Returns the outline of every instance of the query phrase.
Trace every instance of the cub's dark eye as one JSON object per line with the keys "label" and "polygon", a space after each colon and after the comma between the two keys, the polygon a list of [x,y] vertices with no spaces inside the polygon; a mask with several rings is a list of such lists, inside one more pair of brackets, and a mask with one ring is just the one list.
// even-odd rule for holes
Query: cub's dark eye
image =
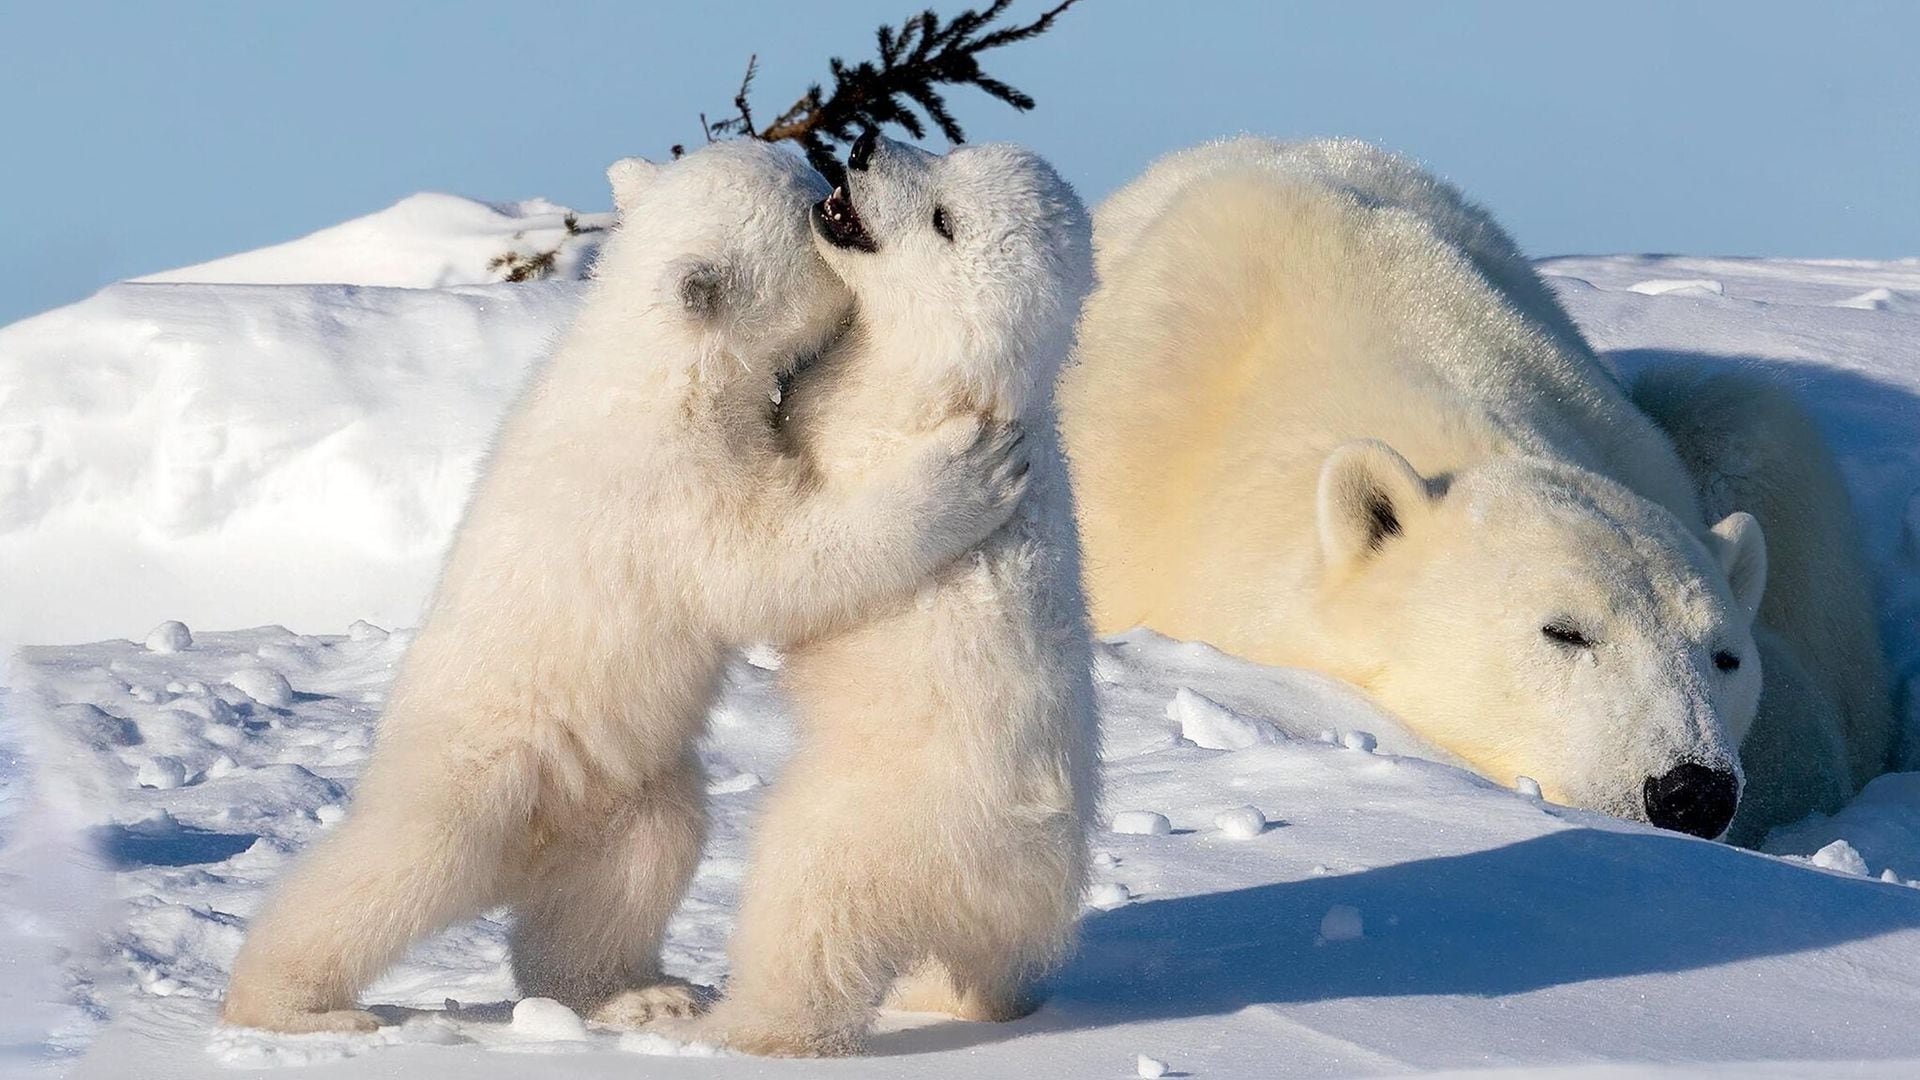
{"label": "cub's dark eye", "polygon": [[950,242],[953,240],[953,234],[949,220],[943,207],[935,206],[932,217],[932,226],[937,233]]}
{"label": "cub's dark eye", "polygon": [[1542,626],[1541,631],[1544,636],[1556,644],[1567,648],[1582,649],[1592,648],[1593,643],[1588,637],[1578,630],[1568,625],[1555,623]]}
{"label": "cub's dark eye", "polygon": [[1738,670],[1741,665],[1740,657],[1734,653],[1725,650],[1714,653],[1713,658],[1714,666],[1721,672],[1730,673]]}

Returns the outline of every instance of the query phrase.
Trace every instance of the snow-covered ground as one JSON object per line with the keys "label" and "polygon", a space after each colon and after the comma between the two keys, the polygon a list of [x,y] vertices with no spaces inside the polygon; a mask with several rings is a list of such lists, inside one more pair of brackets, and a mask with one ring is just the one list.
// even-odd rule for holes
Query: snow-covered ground
{"label": "snow-covered ground", "polygon": [[[1448,766],[1385,752],[1416,746],[1349,689],[1313,675],[1251,666],[1210,649],[1140,633],[1104,644],[1099,656],[1111,811],[1130,832],[1103,833],[1082,950],[1039,1015],[1005,1027],[893,1018],[873,1060],[816,1067],[832,1074],[1124,1076],[1141,1052],[1194,1076],[1353,1075],[1448,1067],[1592,1062],[1906,1058],[1920,1068],[1920,889],[1840,874],[1540,804]],[[195,1076],[221,1065],[333,1064],[303,1075],[372,1076],[368,1070],[524,1076],[530,1053],[568,1055],[553,1071],[674,1050],[656,1040],[596,1031],[564,1042],[511,1020],[504,919],[491,916],[430,941],[368,993],[404,1023],[378,1036],[273,1037],[212,1029],[213,1008],[248,915],[299,847],[341,815],[366,754],[383,691],[407,638],[363,625],[350,634],[312,638],[276,628],[194,635],[190,648],[164,653],[127,641],[28,649],[22,693],[50,702],[66,745],[50,757],[117,795],[92,823],[124,902],[95,973],[72,981],[84,1014],[113,1016],[81,1075]],[[671,932],[668,969],[703,982],[717,981],[754,811],[790,737],[767,670],[736,664],[705,751],[717,815],[712,849]],[[678,1059],[656,1067],[726,1078],[735,1062]],[[1247,806],[1268,822],[1255,833],[1227,814]],[[1130,817],[1164,814],[1172,831],[1158,834]]]}
{"label": "snow-covered ground", "polygon": [[[377,1036],[276,1038],[217,1030],[210,1023],[227,966],[266,883],[348,803],[404,632],[415,616],[497,414],[580,293],[574,275],[592,245],[545,203],[499,208],[429,196],[297,242],[126,285],[0,331],[0,635],[30,643],[115,639],[26,649],[0,711],[0,976],[21,1003],[0,1002],[0,1070],[79,1060],[79,1076],[187,1077],[305,1063],[298,1076],[935,1075],[1132,1076],[1143,1054],[1186,1076],[1320,1076],[1563,1066],[1565,1075],[1910,1075],[1920,1072],[1920,843],[1920,773],[1883,777],[1842,814],[1779,833],[1764,856],[1543,804],[1440,762],[1341,684],[1141,633],[1103,643],[1099,659],[1110,811],[1128,831],[1105,832],[1081,950],[1038,1015],[1008,1026],[891,1016],[870,1060],[798,1064],[675,1055],[662,1041],[513,1020],[501,918],[486,918],[425,943],[369,993],[401,1023]],[[1541,263],[1595,344],[1628,371],[1663,358],[1778,369],[1804,392],[1842,456],[1882,582],[1882,618],[1903,687],[1920,665],[1920,264],[1608,257]],[[768,671],[743,660],[733,671],[706,750],[716,811],[714,844],[670,937],[668,968],[701,981],[717,981],[751,815],[790,738]],[[493,255],[558,245],[556,280],[497,286]],[[192,626],[187,645],[148,632],[167,618]]]}

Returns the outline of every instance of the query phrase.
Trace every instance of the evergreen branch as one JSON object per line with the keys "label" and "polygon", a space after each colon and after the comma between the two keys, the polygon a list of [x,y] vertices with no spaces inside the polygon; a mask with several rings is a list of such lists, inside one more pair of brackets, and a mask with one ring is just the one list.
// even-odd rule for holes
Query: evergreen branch
{"label": "evergreen branch", "polygon": [[832,144],[852,142],[862,130],[895,125],[917,140],[925,137],[929,120],[951,143],[964,143],[965,133],[950,111],[939,87],[972,86],[1021,112],[1035,107],[1033,97],[985,73],[980,66],[980,54],[1040,36],[1080,0],[1062,0],[1030,23],[992,28],[1011,6],[1012,0],[993,0],[983,9],[966,9],[945,23],[933,9],[909,17],[897,26],[882,24],[875,32],[877,59],[850,64],[838,57],[829,59],[830,91],[817,83],[763,127],[755,127],[749,98],[757,67],[757,54],[752,56],[734,101],[735,115],[712,123],[700,118],[708,137],[728,135],[798,143],[815,167],[833,178],[839,171]]}

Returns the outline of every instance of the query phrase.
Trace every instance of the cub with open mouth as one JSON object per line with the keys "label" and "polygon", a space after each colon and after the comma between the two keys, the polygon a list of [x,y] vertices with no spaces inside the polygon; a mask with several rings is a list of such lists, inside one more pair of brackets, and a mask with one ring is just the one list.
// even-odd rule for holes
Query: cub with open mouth
{"label": "cub with open mouth", "polygon": [[1069,186],[1038,156],[1008,145],[967,146],[940,157],[868,134],[853,145],[844,185],[812,210],[818,249],[855,296],[853,323],[840,345],[795,381],[779,429],[792,451],[829,470],[874,468],[907,448],[927,427],[968,412],[1024,426],[1032,462],[1028,490],[1009,523],[935,576],[915,599],[893,605],[857,628],[793,649],[781,673],[804,734],[765,811],[734,944],[728,996],[704,1022],[702,1036],[748,1052],[783,1055],[846,1054],[861,1048],[872,1011],[891,987],[895,1006],[981,1020],[1009,1020],[1033,1009],[1035,981],[1068,950],[1085,882],[1097,767],[1089,641],[1068,473],[1058,440],[1051,390],[1092,277],[1089,216]]}

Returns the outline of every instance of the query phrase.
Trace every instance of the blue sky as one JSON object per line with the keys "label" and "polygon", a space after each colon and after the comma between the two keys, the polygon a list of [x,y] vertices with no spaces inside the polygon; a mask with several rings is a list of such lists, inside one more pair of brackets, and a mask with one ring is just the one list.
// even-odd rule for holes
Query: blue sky
{"label": "blue sky", "polygon": [[[1632,251],[1856,257],[1920,256],[1920,3],[1663,0],[1659,2],[1168,2],[1084,0],[1050,36],[998,53],[988,69],[1036,96],[1040,109],[1024,116],[973,93],[952,99],[972,138],[1021,140],[1045,151],[1091,200],[1110,192],[1161,153],[1219,134],[1360,135],[1422,158],[1492,208],[1531,254]],[[541,194],[581,208],[605,208],[604,164],[699,139],[698,112],[724,113],[748,53],[760,53],[759,108],[772,113],[823,73],[828,55],[866,56],[874,24],[912,12],[915,2],[477,3],[0,2],[0,230],[13,250],[0,264],[0,323],[82,296],[106,282],[289,238],[429,189],[503,200]]]}

